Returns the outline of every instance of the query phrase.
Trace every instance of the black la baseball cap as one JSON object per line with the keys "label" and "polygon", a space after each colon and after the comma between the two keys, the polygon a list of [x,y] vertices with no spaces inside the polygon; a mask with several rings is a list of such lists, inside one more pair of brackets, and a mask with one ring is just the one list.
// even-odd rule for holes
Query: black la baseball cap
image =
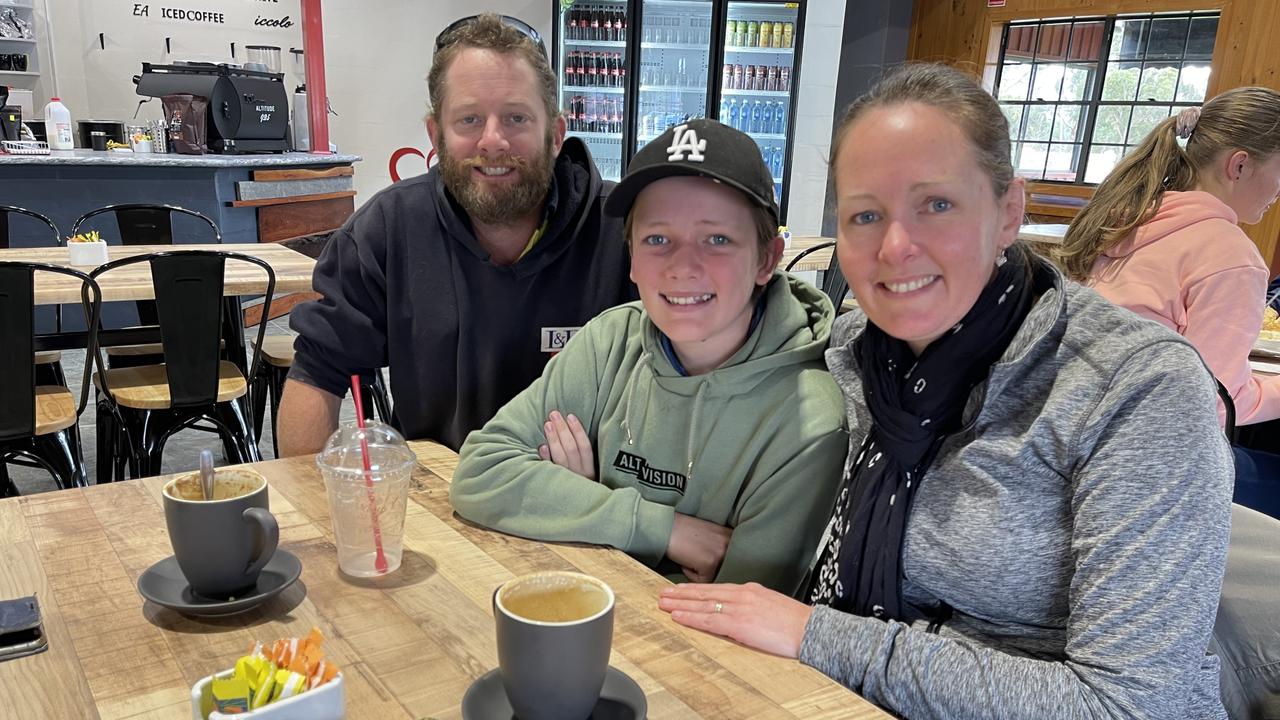
{"label": "black la baseball cap", "polygon": [[657,180],[674,176],[690,176],[705,177],[742,191],[751,202],[762,207],[771,213],[776,224],[780,212],[775,200],[773,179],[756,142],[745,133],[714,120],[699,117],[671,127],[643,147],[633,158],[625,175],[606,201],[605,211],[612,216],[625,217],[641,191],[649,184]]}

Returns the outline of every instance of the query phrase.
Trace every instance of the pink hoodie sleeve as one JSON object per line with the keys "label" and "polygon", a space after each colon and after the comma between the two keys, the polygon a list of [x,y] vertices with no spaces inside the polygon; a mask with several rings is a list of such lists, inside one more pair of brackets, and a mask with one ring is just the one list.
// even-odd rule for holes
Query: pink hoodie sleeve
{"label": "pink hoodie sleeve", "polygon": [[1260,422],[1280,417],[1280,376],[1254,375],[1249,367],[1248,357],[1262,324],[1263,306],[1268,280],[1265,268],[1253,266],[1238,266],[1217,272],[1199,280],[1186,288],[1186,327],[1183,334],[1201,354],[1207,365],[1228,390],[1235,404],[1237,425]]}

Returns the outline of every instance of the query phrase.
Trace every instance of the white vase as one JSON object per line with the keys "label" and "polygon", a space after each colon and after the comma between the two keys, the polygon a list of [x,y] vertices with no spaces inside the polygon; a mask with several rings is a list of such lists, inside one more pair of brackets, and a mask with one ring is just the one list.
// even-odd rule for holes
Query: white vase
{"label": "white vase", "polygon": [[70,253],[70,264],[74,266],[96,266],[104,264],[108,261],[107,242],[67,242]]}

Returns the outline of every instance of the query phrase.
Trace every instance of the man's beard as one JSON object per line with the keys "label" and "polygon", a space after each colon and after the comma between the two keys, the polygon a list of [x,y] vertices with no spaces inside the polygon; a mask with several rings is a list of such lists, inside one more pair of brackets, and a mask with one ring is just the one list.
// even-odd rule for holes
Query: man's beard
{"label": "man's beard", "polygon": [[[479,156],[468,158],[455,158],[449,151],[443,141],[437,149],[443,181],[447,190],[456,198],[473,221],[493,225],[509,225],[519,221],[540,208],[546,197],[552,177],[552,138],[548,135],[543,152],[535,156],[526,158],[504,155],[494,158]],[[490,184],[477,180],[473,175],[473,169],[486,166],[510,166],[519,176],[514,184]]]}

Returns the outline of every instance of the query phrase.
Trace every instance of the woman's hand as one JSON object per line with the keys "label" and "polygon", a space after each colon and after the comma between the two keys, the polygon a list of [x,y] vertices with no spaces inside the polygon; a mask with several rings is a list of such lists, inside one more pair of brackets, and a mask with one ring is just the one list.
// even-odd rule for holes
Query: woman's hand
{"label": "woman's hand", "polygon": [[668,612],[677,623],[706,632],[727,637],[749,647],[789,658],[798,657],[806,625],[813,611],[812,607],[755,583],[742,585],[726,584],[707,585],[687,584],[664,588],[659,596],[659,608]]}
{"label": "woman's hand", "polygon": [[590,480],[595,480],[596,475],[593,450],[591,440],[579,419],[571,413],[566,417],[557,411],[552,411],[544,425],[544,433],[548,443],[539,446],[538,453],[541,458],[568,469]]}
{"label": "woman's hand", "polygon": [[713,581],[722,562],[732,535],[732,529],[685,514],[675,513],[672,531],[666,553],[667,557],[680,565],[685,575],[694,582],[709,583]]}

